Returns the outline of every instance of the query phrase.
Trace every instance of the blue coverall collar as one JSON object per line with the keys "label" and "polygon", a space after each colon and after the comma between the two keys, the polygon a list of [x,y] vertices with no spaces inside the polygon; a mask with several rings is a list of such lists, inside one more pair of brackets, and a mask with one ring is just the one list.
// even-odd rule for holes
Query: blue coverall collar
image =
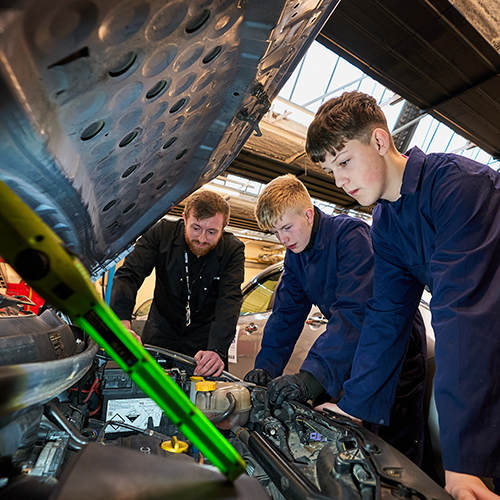
{"label": "blue coverall collar", "polygon": [[[418,147],[414,147],[404,154],[408,157],[403,176],[402,183],[400,191],[401,195],[415,195],[419,185],[423,167],[425,160],[425,154]],[[395,203],[384,199],[377,200],[377,204],[396,206],[401,199],[400,197]]]}
{"label": "blue coverall collar", "polygon": [[318,230],[315,237],[315,241],[312,249],[319,250],[323,250],[326,246],[325,242],[326,234],[323,234],[323,230],[322,232],[321,229],[325,218],[325,214],[321,210],[315,206],[315,216],[318,215],[319,217],[319,221]]}
{"label": "blue coverall collar", "polygon": [[403,176],[401,191],[400,191],[402,195],[413,195],[417,190],[420,180],[423,167],[425,160],[425,154],[418,147],[414,147],[405,154],[408,158]]}

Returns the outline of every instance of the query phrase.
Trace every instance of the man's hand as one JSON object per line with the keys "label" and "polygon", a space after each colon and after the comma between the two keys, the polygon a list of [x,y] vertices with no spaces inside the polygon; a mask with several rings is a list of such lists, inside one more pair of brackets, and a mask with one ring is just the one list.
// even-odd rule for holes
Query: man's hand
{"label": "man's hand", "polygon": [[499,500],[500,497],[488,489],[481,479],[475,476],[449,471],[445,471],[445,490],[456,500]]}
{"label": "man's hand", "polygon": [[220,375],[224,368],[224,363],[220,356],[216,353],[212,351],[198,351],[194,357],[194,360],[198,363],[193,375],[204,376],[212,376],[216,377]]}
{"label": "man's hand", "polygon": [[254,369],[245,374],[244,381],[253,383],[257,385],[267,387],[269,383],[273,378],[266,370],[262,369]]}
{"label": "man's hand", "polygon": [[270,403],[277,408],[280,408],[285,400],[294,400],[300,402],[305,402],[312,398],[309,389],[304,381],[298,373],[293,375],[283,375],[274,379],[269,383],[267,392]]}
{"label": "man's hand", "polygon": [[134,337],[142,346],[143,344],[141,337],[134,332],[131,328],[131,322],[127,320],[121,320],[122,323],[125,327]]}
{"label": "man's hand", "polygon": [[339,414],[347,417],[351,419],[352,421],[361,426],[363,421],[350,415],[337,406],[339,405],[332,403],[324,403],[314,408],[315,411],[329,410],[335,412]]}

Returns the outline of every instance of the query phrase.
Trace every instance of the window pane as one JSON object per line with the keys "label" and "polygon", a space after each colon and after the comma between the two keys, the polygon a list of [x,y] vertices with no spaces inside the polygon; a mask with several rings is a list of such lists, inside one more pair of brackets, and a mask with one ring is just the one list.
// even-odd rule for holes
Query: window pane
{"label": "window pane", "polygon": [[276,286],[281,275],[281,271],[279,271],[257,283],[245,294],[241,310],[240,315],[259,313],[266,312],[269,308],[269,304]]}
{"label": "window pane", "polygon": [[142,305],[140,307],[136,312],[136,316],[138,317],[148,315],[151,307],[152,301],[152,299],[150,299],[147,301]]}

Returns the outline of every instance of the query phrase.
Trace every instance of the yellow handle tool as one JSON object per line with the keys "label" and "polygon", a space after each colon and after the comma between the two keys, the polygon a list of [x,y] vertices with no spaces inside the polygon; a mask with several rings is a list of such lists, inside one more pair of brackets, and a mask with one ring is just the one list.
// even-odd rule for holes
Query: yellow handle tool
{"label": "yellow handle tool", "polygon": [[102,347],[142,390],[161,407],[165,414],[194,445],[230,480],[234,481],[245,469],[245,462],[227,441],[162,369],[152,357],[133,337],[97,293],[84,267],[75,255],[71,254],[57,235],[0,179],[0,254],[45,300],[68,316]]}

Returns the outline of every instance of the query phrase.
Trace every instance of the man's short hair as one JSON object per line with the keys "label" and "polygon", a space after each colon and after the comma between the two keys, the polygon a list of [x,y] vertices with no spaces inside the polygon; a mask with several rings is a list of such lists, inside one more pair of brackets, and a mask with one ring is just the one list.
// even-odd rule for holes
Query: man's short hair
{"label": "man's short hair", "polygon": [[260,194],[255,211],[256,218],[260,227],[265,230],[271,230],[283,217],[286,211],[290,210],[299,213],[308,208],[313,208],[313,204],[308,192],[303,183],[292,174],[287,174],[276,178],[269,183]]}
{"label": "man's short hair", "polygon": [[318,163],[324,161],[327,152],[335,156],[340,152],[348,140],[357,140],[364,144],[369,144],[374,129],[379,128],[384,129],[392,140],[383,111],[372,96],[357,91],[345,92],[340,96],[325,102],[318,110],[313,121],[307,131],[306,151],[313,162]]}
{"label": "man's short hair", "polygon": [[208,219],[213,217],[218,214],[222,214],[224,218],[224,228],[229,222],[230,209],[229,205],[225,199],[220,195],[212,191],[202,189],[204,190],[198,190],[188,197],[184,209],[184,214],[187,220],[190,215],[199,220]]}

